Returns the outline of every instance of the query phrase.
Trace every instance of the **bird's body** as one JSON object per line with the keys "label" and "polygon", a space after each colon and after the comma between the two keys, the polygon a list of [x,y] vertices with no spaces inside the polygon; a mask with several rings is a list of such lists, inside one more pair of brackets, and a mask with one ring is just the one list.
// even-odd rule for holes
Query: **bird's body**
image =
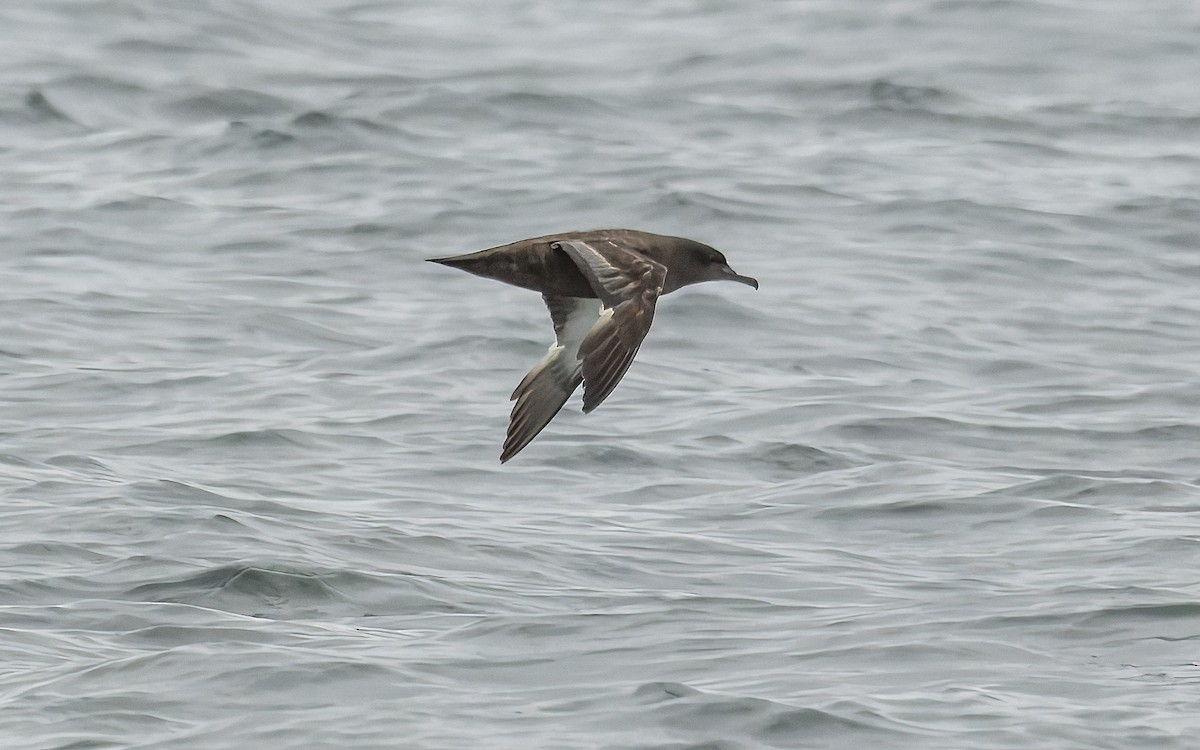
{"label": "bird's body", "polygon": [[526,375],[511,396],[515,403],[501,461],[506,461],[523,448],[545,427],[580,383],[584,383],[584,412],[590,412],[609,395],[629,366],[651,324],[657,298],[689,284],[725,278],[758,287],[757,280],[734,273],[721,253],[708,246],[688,239],[624,229],[569,232],[533,238],[464,255],[430,260],[541,293],[554,323],[556,341],[545,358]]}

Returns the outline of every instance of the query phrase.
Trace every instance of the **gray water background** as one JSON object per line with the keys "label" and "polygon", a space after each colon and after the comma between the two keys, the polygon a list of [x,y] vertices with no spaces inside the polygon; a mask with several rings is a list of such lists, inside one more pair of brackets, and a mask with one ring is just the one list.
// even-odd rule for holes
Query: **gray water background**
{"label": "gray water background", "polygon": [[[469,2],[45,1],[0,4],[0,747],[11,748],[613,748],[739,750],[766,748],[1200,748],[1200,5],[1189,1],[1034,0]],[[710,284],[665,297],[638,361],[607,403],[586,417],[575,402],[514,462],[498,465],[510,390],[550,343],[549,319],[537,295],[421,261],[554,231],[607,225],[681,234],[714,244],[763,288]]]}

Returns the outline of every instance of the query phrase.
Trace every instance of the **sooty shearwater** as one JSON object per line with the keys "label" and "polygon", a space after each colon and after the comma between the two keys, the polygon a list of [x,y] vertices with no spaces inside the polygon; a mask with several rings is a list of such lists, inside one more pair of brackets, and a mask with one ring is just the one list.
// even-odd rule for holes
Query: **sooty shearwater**
{"label": "sooty shearwater", "polygon": [[532,238],[464,255],[429,260],[541,293],[552,319],[557,340],[548,353],[521,381],[509,399],[515,401],[500,461],[505,462],[518,453],[549,423],[580,383],[584,383],[583,412],[590,412],[606,399],[626,372],[650,327],[658,297],[688,285],[712,280],[732,280],[758,288],[757,279],[735,273],[719,250],[693,240],[625,229],[568,232]]}

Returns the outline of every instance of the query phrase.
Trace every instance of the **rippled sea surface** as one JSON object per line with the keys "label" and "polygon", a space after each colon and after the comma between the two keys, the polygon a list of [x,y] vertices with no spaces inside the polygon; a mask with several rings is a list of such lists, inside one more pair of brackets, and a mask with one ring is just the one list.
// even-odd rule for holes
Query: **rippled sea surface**
{"label": "rippled sea surface", "polygon": [[[1200,717],[1200,6],[1185,0],[1036,0],[467,2],[13,0],[0,6],[0,731],[7,748],[388,748],[751,749],[766,748],[1197,748]],[[716,246],[763,288],[711,283],[665,297],[638,361],[607,403],[586,417],[575,400],[520,457],[498,464],[512,389],[552,339],[539,296],[422,261],[555,231],[614,226],[685,235]]]}

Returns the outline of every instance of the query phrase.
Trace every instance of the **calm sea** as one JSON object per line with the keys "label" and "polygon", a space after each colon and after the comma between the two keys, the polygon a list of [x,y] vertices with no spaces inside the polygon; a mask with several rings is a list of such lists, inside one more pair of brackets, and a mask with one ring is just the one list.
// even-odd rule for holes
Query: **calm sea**
{"label": "calm sea", "polygon": [[[1200,748],[1200,6],[1189,0],[545,1],[13,0],[0,5],[0,747],[19,749],[757,750],[765,748],[970,750]],[[692,237],[716,246],[763,288],[704,284],[664,298],[638,360],[608,402],[585,417],[576,400],[513,462],[498,464],[512,389],[552,339],[538,295],[423,262],[551,231],[622,226]]]}

